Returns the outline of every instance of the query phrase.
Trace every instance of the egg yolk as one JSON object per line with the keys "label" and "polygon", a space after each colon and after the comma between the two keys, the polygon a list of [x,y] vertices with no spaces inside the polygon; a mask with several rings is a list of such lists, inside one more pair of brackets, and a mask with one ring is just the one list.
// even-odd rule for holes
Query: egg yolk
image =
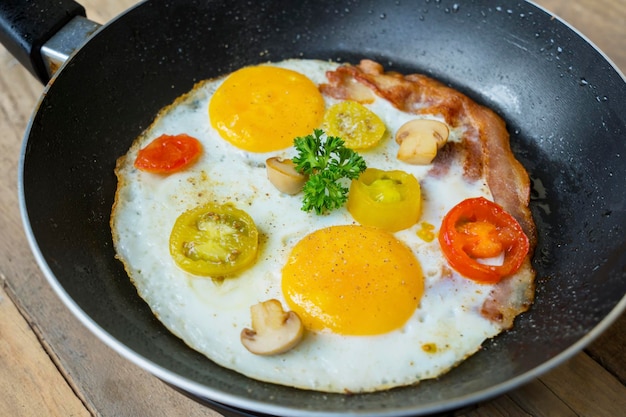
{"label": "egg yolk", "polygon": [[295,245],[282,272],[282,290],[289,307],[301,317],[306,328],[315,331],[327,329],[340,335],[374,335],[386,333],[404,325],[418,307],[423,291],[423,274],[419,263],[410,249],[390,233],[377,228],[353,225],[327,227],[309,234]]}
{"label": "egg yolk", "polygon": [[295,71],[271,66],[254,66],[243,68],[231,74],[216,90],[209,104],[209,116],[211,124],[223,138],[238,148],[253,152],[268,152],[282,149],[292,146],[295,137],[307,135],[321,124],[324,111],[324,100],[316,85],[307,77]]}

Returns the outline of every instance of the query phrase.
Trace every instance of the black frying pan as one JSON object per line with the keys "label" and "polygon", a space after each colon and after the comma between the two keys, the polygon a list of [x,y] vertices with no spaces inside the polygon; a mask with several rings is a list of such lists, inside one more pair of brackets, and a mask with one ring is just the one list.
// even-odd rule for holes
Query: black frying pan
{"label": "black frying pan", "polygon": [[[445,412],[498,395],[538,376],[578,352],[604,329],[626,308],[626,82],[596,49],[561,22],[528,2],[510,3],[503,10],[496,1],[283,1],[169,1],[144,2],[100,30],[52,79],[27,130],[20,167],[20,198],[27,231],[34,253],[51,284],[71,310],[108,345],[174,387],[225,412],[236,414],[325,415],[341,413],[353,415],[419,415]],[[380,61],[388,69],[432,75],[496,110],[507,121],[514,151],[533,179],[532,208],[540,235],[534,262],[538,275],[536,301],[531,310],[518,318],[514,329],[486,344],[483,350],[440,379],[381,393],[347,396],[308,392],[254,381],[216,365],[191,350],[162,327],[136,293],[120,263],[115,260],[108,223],[116,182],[113,172],[115,161],[161,109],[199,80],[224,74],[245,65],[293,57],[316,58],[355,62],[365,57]],[[24,24],[24,9],[18,9],[18,24],[8,32],[28,31],[27,51],[8,45],[41,79],[46,80],[37,51],[44,41],[32,32],[54,32],[58,25]],[[66,21],[81,8],[51,14]],[[1,7],[5,16],[10,5],[7,0]],[[15,40],[4,31],[4,42]]]}

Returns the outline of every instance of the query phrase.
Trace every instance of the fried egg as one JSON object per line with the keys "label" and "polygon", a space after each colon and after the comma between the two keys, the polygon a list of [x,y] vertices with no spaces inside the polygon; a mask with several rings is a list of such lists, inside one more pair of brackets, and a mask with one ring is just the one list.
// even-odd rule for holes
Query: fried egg
{"label": "fried egg", "polygon": [[[479,349],[484,341],[503,331],[497,324],[482,316],[480,310],[492,287],[463,278],[448,267],[437,240],[427,237],[451,208],[464,199],[479,196],[493,198],[485,181],[468,182],[461,167],[452,167],[445,177],[427,176],[428,166],[403,164],[396,159],[397,147],[392,135],[409,119],[435,117],[402,112],[380,97],[365,105],[383,121],[387,130],[378,146],[359,152],[370,167],[386,170],[401,169],[414,175],[421,183],[422,213],[418,224],[394,234],[360,226],[344,207],[322,216],[301,210],[302,196],[282,194],[267,180],[265,162],[268,157],[293,158],[293,137],[307,134],[320,125],[324,111],[341,100],[323,96],[316,87],[327,82],[325,72],[338,67],[336,63],[313,60],[290,60],[251,67],[234,76],[203,81],[158,114],[153,124],[133,143],[127,154],[119,159],[116,172],[119,181],[111,223],[116,252],[140,295],[168,330],[216,363],[255,379],[299,388],[329,392],[370,392],[411,384],[443,374]],[[192,275],[177,266],[169,252],[169,238],[176,220],[184,212],[205,203],[232,204],[252,217],[260,235],[257,259],[246,269],[223,278]],[[269,356],[254,355],[240,343],[240,331],[251,326],[250,306],[269,299],[278,299],[286,310],[297,309],[306,327],[302,342],[284,354]],[[184,133],[199,139],[205,151],[191,168],[168,175],[146,173],[132,166],[139,150],[161,135]],[[450,141],[459,140],[464,131],[450,127]]]}

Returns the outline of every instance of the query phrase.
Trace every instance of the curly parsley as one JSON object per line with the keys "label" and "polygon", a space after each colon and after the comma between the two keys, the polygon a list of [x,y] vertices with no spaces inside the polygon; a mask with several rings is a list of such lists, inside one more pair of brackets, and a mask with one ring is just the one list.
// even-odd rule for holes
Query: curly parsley
{"label": "curly parsley", "polygon": [[366,168],[366,164],[363,158],[353,150],[346,147],[344,142],[340,137],[328,136],[320,129],[315,129],[312,135],[297,138],[293,141],[298,154],[292,159],[298,171],[309,176],[303,188],[303,201],[302,210],[307,211],[315,210],[316,214],[322,214],[340,207],[347,201],[348,188],[341,183],[342,179],[356,179]]}

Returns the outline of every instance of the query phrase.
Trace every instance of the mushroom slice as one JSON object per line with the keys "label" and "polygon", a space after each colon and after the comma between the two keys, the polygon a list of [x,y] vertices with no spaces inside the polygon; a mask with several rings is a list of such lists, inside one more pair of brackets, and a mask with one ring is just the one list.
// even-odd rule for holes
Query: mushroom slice
{"label": "mushroom slice", "polygon": [[415,119],[406,123],[399,128],[396,134],[395,139],[400,146],[397,156],[398,159],[407,163],[417,165],[425,165],[430,164],[437,154],[438,149],[444,146],[448,139],[449,134],[449,130],[446,124],[436,120],[426,119]]}
{"label": "mushroom slice", "polygon": [[283,159],[276,157],[271,157],[266,160],[267,176],[271,183],[280,191],[287,194],[294,195],[301,191],[308,178],[306,175],[297,171],[293,162],[291,159]]}
{"label": "mushroom slice", "polygon": [[251,352],[258,355],[273,355],[286,352],[294,347],[299,343],[303,336],[304,330],[301,320],[295,312],[291,311],[285,312],[280,302],[274,298],[251,306],[252,329],[244,328],[240,336],[242,344]]}

